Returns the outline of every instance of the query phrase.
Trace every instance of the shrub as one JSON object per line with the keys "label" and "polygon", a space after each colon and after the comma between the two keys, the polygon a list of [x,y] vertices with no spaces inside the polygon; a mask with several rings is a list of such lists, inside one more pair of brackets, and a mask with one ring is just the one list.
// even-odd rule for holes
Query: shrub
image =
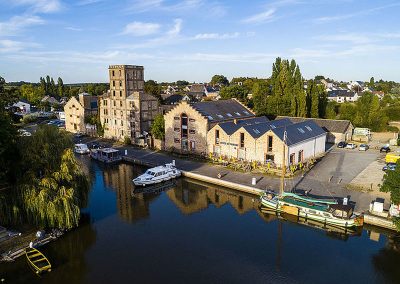
{"label": "shrub", "polygon": [[129,137],[125,137],[124,140],[124,144],[126,145],[130,145],[131,143],[131,139]]}

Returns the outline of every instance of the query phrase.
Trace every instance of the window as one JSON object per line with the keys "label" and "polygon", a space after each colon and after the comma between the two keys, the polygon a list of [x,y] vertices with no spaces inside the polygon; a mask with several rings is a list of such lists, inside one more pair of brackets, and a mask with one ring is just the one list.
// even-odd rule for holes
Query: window
{"label": "window", "polygon": [[119,86],[122,87],[122,81],[120,79],[119,84]]}
{"label": "window", "polygon": [[116,104],[116,101],[113,101],[113,105],[115,108]]}
{"label": "window", "polygon": [[121,120],[121,126],[123,126],[123,120]]}
{"label": "window", "polygon": [[232,117],[232,114],[228,113],[225,114],[229,117]]}
{"label": "window", "polygon": [[190,117],[189,122],[195,122],[195,119],[191,118]]}
{"label": "window", "polygon": [[180,139],[179,138],[175,138],[174,141],[174,143],[180,143]]}
{"label": "window", "polygon": [[115,87],[115,81],[113,79],[112,84],[112,86]]}
{"label": "window", "polygon": [[115,72],[116,71],[112,70],[112,76],[115,76]]}
{"label": "window", "polygon": [[120,97],[122,97],[122,91],[120,91]]}
{"label": "window", "polygon": [[114,116],[116,116],[116,110],[114,110]]}
{"label": "window", "polygon": [[219,144],[220,140],[220,134],[219,130],[215,130],[215,144]]}
{"label": "window", "polygon": [[115,98],[115,90],[113,90],[113,95]]}
{"label": "window", "polygon": [[235,112],[235,113],[237,116],[241,116],[239,112]]}
{"label": "window", "polygon": [[301,149],[298,153],[298,160],[299,164],[301,162],[303,162],[304,156],[304,151],[302,150]]}
{"label": "window", "polygon": [[291,165],[295,164],[295,154],[294,153],[290,154],[290,156],[289,161]]}
{"label": "window", "polygon": [[188,119],[187,115],[183,113],[181,116],[181,136],[185,138],[188,137]]}
{"label": "window", "polygon": [[213,117],[212,116],[208,116],[209,121],[210,120],[213,120]]}
{"label": "window", "polygon": [[305,126],[306,129],[311,132],[312,130],[310,126]]}
{"label": "window", "polygon": [[218,117],[222,119],[223,117],[223,115],[217,114]]}
{"label": "window", "polygon": [[119,76],[121,76],[121,70],[119,70]]}
{"label": "window", "polygon": [[270,162],[274,162],[274,155],[268,154],[267,153],[265,157],[265,161],[266,163]]}
{"label": "window", "polygon": [[195,141],[190,141],[190,148],[191,150],[195,150]]}
{"label": "window", "polygon": [[180,117],[174,117],[174,120],[180,120]]}
{"label": "window", "polygon": [[270,152],[272,151],[273,147],[273,136],[268,136],[268,140],[267,151]]}
{"label": "window", "polygon": [[121,100],[120,102],[120,106],[121,108],[123,104]]}
{"label": "window", "polygon": [[244,148],[244,140],[245,136],[244,133],[240,133],[240,148]]}
{"label": "window", "polygon": [[191,134],[195,134],[197,132],[193,129],[190,129],[189,132]]}
{"label": "window", "polygon": [[297,128],[299,132],[304,134],[306,132],[301,128]]}
{"label": "window", "polygon": [[244,114],[249,115],[251,114],[247,111],[243,111]]}
{"label": "window", "polygon": [[180,128],[174,128],[175,133],[176,132],[180,132]]}

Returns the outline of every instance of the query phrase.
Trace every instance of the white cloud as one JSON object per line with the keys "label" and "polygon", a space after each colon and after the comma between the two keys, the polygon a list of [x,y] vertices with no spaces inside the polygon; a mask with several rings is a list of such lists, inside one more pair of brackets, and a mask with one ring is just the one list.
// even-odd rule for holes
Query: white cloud
{"label": "white cloud", "polygon": [[154,34],[158,32],[160,28],[160,24],[155,23],[133,22],[126,25],[122,33],[123,34],[127,34],[137,36],[144,36]]}
{"label": "white cloud", "polygon": [[167,34],[169,37],[174,36],[176,36],[180,34],[182,27],[182,19],[176,19],[175,18],[174,23],[173,27],[167,32]]}
{"label": "white cloud", "polygon": [[77,5],[79,6],[83,6],[95,4],[105,1],[103,0],[82,0],[78,2]]}
{"label": "white cloud", "polygon": [[275,8],[271,8],[261,13],[256,14],[247,18],[241,21],[244,23],[258,24],[263,23],[270,22],[274,20],[275,18],[275,14],[276,10]]}
{"label": "white cloud", "polygon": [[57,0],[12,0],[12,4],[16,5],[25,6],[29,6],[32,13],[51,13],[60,11],[63,7],[61,1]]}
{"label": "white cloud", "polygon": [[83,30],[83,29],[75,27],[67,26],[69,27],[65,27],[66,30],[77,31],[78,31],[78,32]]}
{"label": "white cloud", "polygon": [[317,37],[318,40],[334,42],[350,42],[356,44],[363,44],[373,42],[376,37],[370,35],[366,35],[355,33],[344,33],[340,34],[337,34],[321,36]]}
{"label": "white cloud", "polygon": [[156,9],[165,11],[170,12],[174,12],[191,10],[200,7],[206,3],[202,0],[188,0],[180,1],[175,4],[168,5],[162,0],[135,0],[130,2],[127,10],[131,13],[141,13],[155,10]]}
{"label": "white cloud", "polygon": [[27,42],[23,42],[5,39],[1,39],[0,42],[0,52],[3,53],[7,53],[5,52],[12,53],[18,52],[20,51],[27,48],[27,47],[31,48],[35,47],[39,47],[40,45],[36,43]]}
{"label": "white cloud", "polygon": [[15,16],[11,18],[6,22],[0,22],[0,36],[14,36],[19,32],[26,28],[31,26],[44,24],[45,22],[41,17],[37,16],[31,16],[25,15],[27,16]]}
{"label": "white cloud", "polygon": [[330,16],[326,16],[320,17],[315,19],[314,22],[319,23],[328,23],[336,21],[349,19],[352,18],[359,16],[363,16],[371,14],[378,11],[386,9],[395,7],[400,6],[400,3],[393,3],[391,4],[385,5],[372,8],[368,9],[360,10],[356,11],[356,12],[338,15]]}
{"label": "white cloud", "polygon": [[222,34],[216,33],[206,33],[198,34],[193,38],[196,39],[200,39],[198,40],[205,39],[229,39],[238,38],[240,35],[240,33],[236,32],[234,33],[226,33]]}

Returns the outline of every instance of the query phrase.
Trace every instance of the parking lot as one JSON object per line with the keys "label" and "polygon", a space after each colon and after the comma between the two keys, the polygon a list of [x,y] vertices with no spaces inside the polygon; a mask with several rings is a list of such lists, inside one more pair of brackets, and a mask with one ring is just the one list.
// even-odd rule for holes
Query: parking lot
{"label": "parking lot", "polygon": [[[379,150],[371,149],[365,152],[357,149],[340,149],[334,146],[326,155],[305,177],[297,186],[297,189],[306,190],[312,189],[311,194],[326,196],[343,197],[350,197],[350,200],[356,202],[356,210],[361,211],[367,210],[371,201],[377,197],[384,198],[386,206],[389,207],[389,195],[379,192],[378,185],[381,181],[384,173],[382,169],[384,162],[385,153],[379,153]],[[373,189],[371,192],[371,184],[373,184]]]}

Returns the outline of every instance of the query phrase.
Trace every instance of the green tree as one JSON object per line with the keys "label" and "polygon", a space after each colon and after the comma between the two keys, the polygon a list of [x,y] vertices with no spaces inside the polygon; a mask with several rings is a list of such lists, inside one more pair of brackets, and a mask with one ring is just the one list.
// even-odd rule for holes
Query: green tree
{"label": "green tree", "polygon": [[220,93],[221,98],[223,99],[227,99],[236,98],[241,101],[244,102],[248,101],[247,100],[247,94],[248,94],[247,90],[243,86],[237,85],[232,85],[225,87],[221,88]]}
{"label": "green tree", "polygon": [[256,82],[255,82],[252,89],[252,93],[253,99],[254,109],[257,115],[267,115],[268,113],[268,98],[271,94],[271,90],[269,85],[267,81],[265,80],[260,80]]}
{"label": "green tree", "polygon": [[[394,171],[390,170],[387,170],[383,178],[383,182],[380,188],[380,191],[390,193],[392,203],[398,205],[400,204],[400,159],[399,159],[396,164],[397,165]],[[398,230],[400,230],[400,218],[396,218],[395,221]]]}
{"label": "green tree", "polygon": [[147,82],[146,80],[144,87],[144,91],[149,94],[152,95],[157,98],[160,102],[162,101],[161,94],[161,85],[157,84],[157,82],[153,80],[148,80]]}
{"label": "green tree", "polygon": [[369,83],[369,87],[374,88],[375,86],[375,81],[374,77],[371,77]]}
{"label": "green tree", "polygon": [[165,123],[164,116],[161,114],[157,114],[159,115],[156,115],[153,122],[151,126],[151,134],[157,139],[163,140],[165,136]]}
{"label": "green tree", "polygon": [[229,81],[225,76],[221,75],[214,75],[211,80],[210,84],[212,85],[216,85],[219,84],[217,85],[225,86],[229,85]]}
{"label": "green tree", "polygon": [[60,98],[64,96],[64,86],[63,81],[61,77],[58,77],[57,83],[58,95]]}
{"label": "green tree", "polygon": [[326,118],[329,119],[336,119],[337,114],[336,111],[336,102],[332,101],[330,102],[328,102],[326,109]]}

